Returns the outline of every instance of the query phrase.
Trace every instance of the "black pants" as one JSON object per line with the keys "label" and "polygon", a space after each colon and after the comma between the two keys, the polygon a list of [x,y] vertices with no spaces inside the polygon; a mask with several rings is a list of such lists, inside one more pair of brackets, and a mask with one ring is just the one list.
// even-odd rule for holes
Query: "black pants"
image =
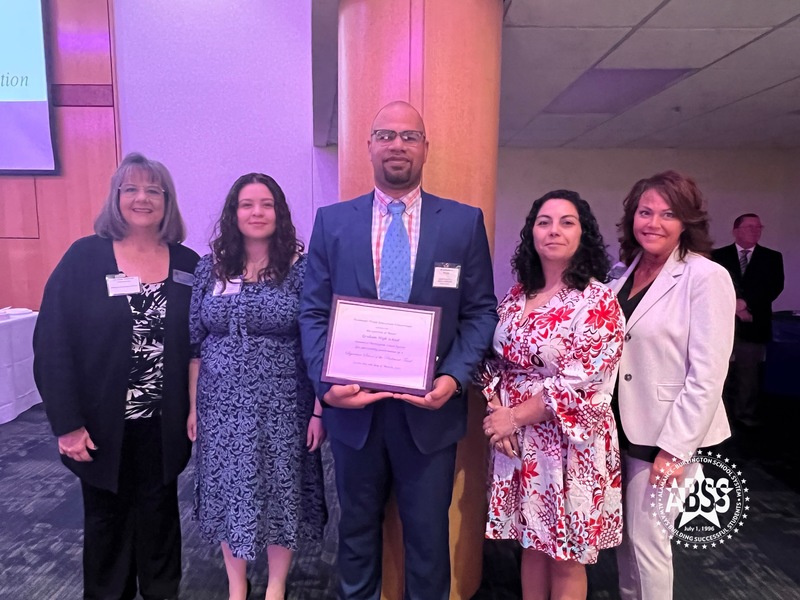
{"label": "black pants", "polygon": [[160,418],[126,420],[120,471],[118,494],[82,483],[84,506],[84,600],[132,600],[136,595],[138,586],[145,600],[176,598],[181,578],[181,537],[177,495],[177,482],[163,483],[161,431]]}

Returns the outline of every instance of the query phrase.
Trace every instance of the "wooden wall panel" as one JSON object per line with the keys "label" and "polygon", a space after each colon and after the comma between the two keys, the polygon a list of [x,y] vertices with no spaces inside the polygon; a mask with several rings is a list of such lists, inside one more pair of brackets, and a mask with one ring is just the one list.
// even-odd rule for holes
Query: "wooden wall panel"
{"label": "wooden wall panel", "polygon": [[[408,100],[411,86],[410,27],[410,10],[407,2],[382,2],[355,0],[341,0],[339,5],[338,64],[338,106],[347,106],[348,110],[338,110],[339,199],[348,199],[370,191],[374,185],[367,147],[372,119],[382,106],[393,100]],[[386,35],[386,31],[393,31],[398,35]],[[387,62],[393,68],[386,68]]]}
{"label": "wooden wall panel", "polygon": [[58,108],[54,109],[57,148],[62,168],[60,176],[20,177],[0,177],[0,282],[0,305],[39,308],[44,285],[53,268],[73,241],[92,232],[93,221],[108,192],[109,179],[117,165],[118,155],[117,119],[113,91],[110,11],[109,0],[50,0],[51,14],[50,30],[52,67],[51,74]]}
{"label": "wooden wall panel", "polygon": [[[371,121],[379,108],[391,100],[407,100],[422,112],[431,146],[422,183],[426,190],[482,208],[491,242],[493,237],[499,113],[500,60],[503,4],[498,0],[341,0],[339,4],[339,52],[338,113],[339,135],[339,187],[342,200],[370,191],[374,182],[366,146]],[[481,426],[485,403],[480,395],[471,394],[468,431],[458,448],[453,498],[450,513],[452,575],[451,600],[470,599],[480,585],[486,506],[486,445]],[[388,504],[384,528],[382,599],[397,600],[403,597],[403,554],[401,528],[395,504]]]}
{"label": "wooden wall panel", "polygon": [[51,70],[52,84],[112,84],[112,61],[110,36],[108,0],[50,0],[51,14],[55,22],[50,27],[53,64]]}
{"label": "wooden wall panel", "polygon": [[[438,50],[425,53],[423,91],[424,99],[422,104],[432,148],[425,169],[425,185],[429,192],[461,200],[483,210],[490,247],[494,247],[496,175],[499,139],[500,70],[503,3],[484,0],[459,0],[459,11],[453,11],[449,2],[425,2],[425,47]],[[463,169],[463,165],[491,165],[491,167]],[[469,43],[447,43],[452,40],[469,40]],[[433,152],[435,142],[437,148],[446,147],[444,151]]]}
{"label": "wooden wall panel", "polygon": [[35,192],[35,186],[33,178],[15,177],[0,177],[0,238],[38,238],[38,229]]}

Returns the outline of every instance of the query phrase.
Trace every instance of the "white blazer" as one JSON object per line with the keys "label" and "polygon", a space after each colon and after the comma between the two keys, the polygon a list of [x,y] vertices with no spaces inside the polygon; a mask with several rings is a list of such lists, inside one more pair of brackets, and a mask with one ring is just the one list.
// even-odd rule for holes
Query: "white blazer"
{"label": "white blazer", "polygon": [[[680,261],[676,248],[628,320],[619,371],[619,398],[622,426],[629,440],[635,444],[658,447],[683,460],[688,460],[698,447],[718,444],[731,435],[721,396],[733,345],[735,318],[735,293],[730,275],[723,267],[697,254],[689,253]],[[608,284],[617,294],[640,261],[640,253],[620,278]]]}

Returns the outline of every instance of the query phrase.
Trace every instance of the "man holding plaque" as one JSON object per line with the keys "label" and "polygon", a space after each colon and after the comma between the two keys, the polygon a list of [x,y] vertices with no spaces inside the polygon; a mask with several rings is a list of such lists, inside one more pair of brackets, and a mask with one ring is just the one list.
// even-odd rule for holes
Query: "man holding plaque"
{"label": "man holding plaque", "polygon": [[[491,341],[497,319],[490,254],[481,210],[429,194],[420,189],[421,177],[428,150],[424,124],[418,112],[406,102],[393,102],[381,109],[373,121],[368,147],[374,173],[375,189],[362,197],[319,209],[315,220],[299,317],[303,349],[311,379],[324,406],[323,414],[335,460],[336,482],[342,511],[339,527],[339,599],[379,600],[381,591],[382,525],[385,504],[391,491],[396,495],[404,536],[406,599],[448,600],[450,585],[449,532],[448,510],[451,501],[457,441],[465,434],[467,418],[466,390],[473,370]],[[410,383],[428,368],[433,384],[398,385],[405,375]],[[427,326],[425,310],[438,313],[436,328]],[[424,352],[402,350],[431,345],[431,360],[426,362]],[[337,365],[356,369],[349,381]],[[409,328],[418,311],[424,325]]]}

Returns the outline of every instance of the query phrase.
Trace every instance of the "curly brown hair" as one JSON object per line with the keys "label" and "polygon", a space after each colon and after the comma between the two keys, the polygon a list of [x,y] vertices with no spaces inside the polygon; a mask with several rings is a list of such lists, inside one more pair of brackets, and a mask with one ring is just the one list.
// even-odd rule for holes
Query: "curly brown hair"
{"label": "curly brown hair", "polygon": [[576,208],[581,228],[581,236],[579,246],[563,274],[563,282],[572,288],[583,291],[593,279],[603,282],[608,280],[607,275],[610,269],[610,263],[599,227],[588,203],[576,192],[569,190],[554,190],[535,200],[532,205],[520,234],[520,241],[511,260],[512,267],[517,279],[526,294],[536,292],[544,286],[545,282],[541,260],[534,247],[532,230],[539,212],[544,204],[550,199],[562,199],[571,202]]}
{"label": "curly brown hair", "polygon": [[675,171],[669,170],[637,181],[623,202],[624,213],[622,218],[617,224],[620,246],[620,260],[629,265],[642,248],[634,236],[633,229],[634,216],[641,196],[648,190],[655,190],[662,196],[684,228],[679,239],[679,258],[683,259],[689,251],[708,257],[713,244],[709,234],[709,216],[705,206],[705,200],[694,180]]}
{"label": "curly brown hair", "polygon": [[227,281],[242,276],[246,266],[246,257],[243,237],[237,225],[237,212],[240,191],[247,185],[257,183],[265,185],[273,195],[276,220],[276,230],[269,240],[268,250],[269,262],[258,274],[258,281],[272,280],[279,285],[289,273],[295,255],[303,252],[305,245],[297,238],[290,211],[283,191],[273,178],[261,173],[250,173],[237,178],[227,195],[221,215],[215,227],[215,233],[211,243],[214,256],[214,276],[221,281]]}

